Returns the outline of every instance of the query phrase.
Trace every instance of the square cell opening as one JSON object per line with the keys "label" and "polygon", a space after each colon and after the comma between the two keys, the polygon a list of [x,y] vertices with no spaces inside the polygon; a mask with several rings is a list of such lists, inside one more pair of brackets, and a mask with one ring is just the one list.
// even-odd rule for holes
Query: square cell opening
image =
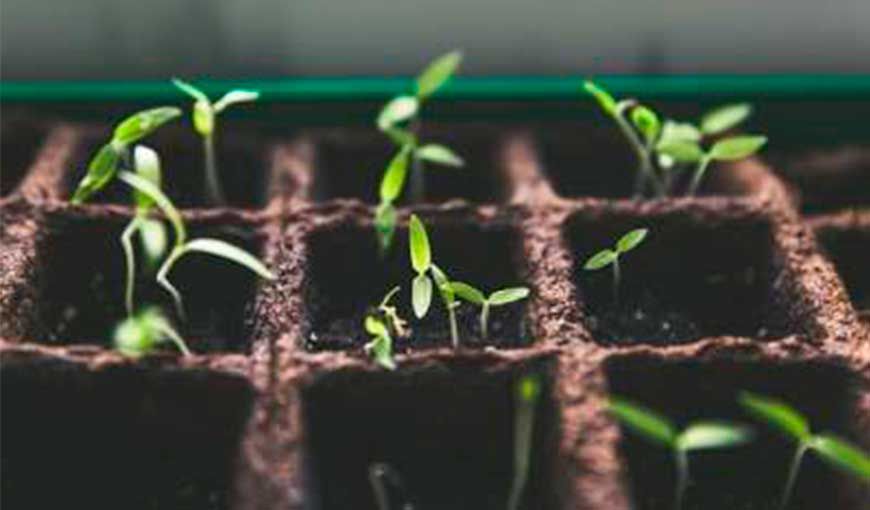
{"label": "square cell opening", "polygon": [[83,368],[60,365],[6,365],[0,374],[2,385],[2,503],[4,508],[46,508],[137,509],[172,508],[196,510],[230,509],[231,492],[241,436],[249,415],[253,391],[241,378],[198,372],[155,372],[121,367],[95,373]]}
{"label": "square cell opening", "polygon": [[[305,305],[308,318],[306,341],[308,348],[316,350],[358,348],[370,340],[363,327],[365,314],[377,305],[388,291],[397,285],[402,288],[392,301],[412,329],[410,338],[397,340],[393,348],[399,352],[410,349],[450,345],[450,335],[446,309],[437,293],[433,295],[432,306],[424,319],[416,320],[411,307],[411,280],[416,274],[411,267],[406,226],[398,228],[391,248],[386,255],[382,255],[372,226],[366,222],[346,222],[315,231],[306,240],[308,271],[304,286]],[[453,280],[465,281],[487,292],[509,286],[523,285],[526,272],[521,240],[515,227],[505,222],[433,221],[423,218],[428,232],[434,261]],[[487,341],[482,339],[478,320],[480,309],[464,301],[456,311],[461,346],[496,345],[502,347],[514,347],[531,343],[525,318],[526,302],[521,301],[491,309]]]}
{"label": "square cell opening", "polygon": [[16,190],[29,169],[35,161],[39,151],[46,139],[50,128],[45,124],[15,118],[0,122],[0,165],[0,196],[4,197]]}
{"label": "square cell opening", "polygon": [[[375,129],[337,130],[312,136],[316,146],[312,198],[317,201],[355,198],[370,204],[377,204],[379,200],[379,188],[383,172],[398,150],[384,134]],[[446,145],[465,160],[465,167],[457,168],[423,162],[424,188],[424,203],[443,202],[452,199],[463,199],[472,203],[496,203],[504,200],[506,192],[505,177],[500,160],[496,135],[490,130],[483,128],[439,126],[423,130],[422,142]],[[411,176],[410,170],[399,203],[407,203]]]}
{"label": "square cell opening", "polygon": [[861,312],[870,312],[870,227],[857,227],[851,228],[823,228],[817,231],[817,236],[824,250],[835,266],[846,287],[854,307]]}
{"label": "square cell opening", "polygon": [[[691,218],[685,211],[644,217],[625,213],[591,213],[579,212],[569,219],[563,232],[575,258],[574,277],[585,312],[586,324],[597,341],[606,344],[665,344],[686,343],[713,336],[732,335],[770,339],[796,332],[797,327],[790,318],[782,290],[776,285],[771,227],[767,219],[717,220],[713,218]],[[583,269],[585,262],[600,250],[613,247],[621,236],[636,228],[648,228],[649,232],[644,242],[620,258],[620,283],[615,293],[612,265],[592,272]]]}
{"label": "square cell opening", "polygon": [[[36,261],[37,309],[30,338],[42,343],[59,345],[92,344],[111,346],[114,329],[126,316],[124,303],[125,263],[119,236],[126,224],[125,220],[52,217],[46,226],[47,232],[39,241]],[[186,254],[172,269],[169,278],[183,295],[187,318],[183,322],[175,315],[173,302],[167,292],[154,281],[156,268],[146,267],[135,239],[137,250],[137,273],[134,303],[138,306],[151,304],[159,306],[174,319],[175,325],[194,352],[248,352],[252,318],[252,303],[258,277],[246,268],[222,259],[199,253]],[[241,223],[217,225],[193,222],[188,224],[190,238],[207,236],[227,241],[258,255],[263,241],[256,226]]]}
{"label": "square cell opening", "polygon": [[820,213],[853,207],[863,207],[870,206],[870,146],[856,144],[837,147],[819,148],[805,152],[790,158],[778,157],[785,178],[793,183],[800,193],[802,210],[806,213]]}
{"label": "square cell opening", "polygon": [[[521,375],[520,369],[486,371],[479,366],[418,370],[397,373],[375,372],[342,372],[324,376],[303,391],[307,508],[319,510],[345,509],[378,510],[368,475],[373,463],[387,464],[401,482],[387,484],[391,507],[398,508],[404,503],[431,510],[504,510],[513,479],[514,425],[515,420],[514,385]],[[558,442],[558,413],[552,395],[552,382],[545,370],[539,370],[543,389],[535,405],[531,442],[530,465],[521,508],[542,510],[560,508],[556,481],[560,472],[555,465]]]}
{"label": "square cell opening", "polygon": [[[740,392],[749,391],[786,401],[807,417],[816,432],[829,431],[855,442],[868,440],[867,431],[855,430],[855,412],[859,393],[853,377],[842,367],[821,362],[792,362],[788,363],[727,361],[703,362],[657,360],[643,357],[619,357],[607,361],[606,370],[610,393],[630,399],[668,417],[679,429],[696,420],[723,420],[752,426],[755,434],[752,442],[737,448],[691,452],[689,456],[690,483],[684,503],[685,510],[775,509],[786,479],[795,443],[750,415],[737,402]],[[623,428],[621,452],[627,466],[628,479],[635,507],[639,510],[670,510],[673,505],[675,470],[670,452]],[[789,508],[794,510],[828,508],[855,510],[864,508],[861,483],[810,454],[803,459]]]}

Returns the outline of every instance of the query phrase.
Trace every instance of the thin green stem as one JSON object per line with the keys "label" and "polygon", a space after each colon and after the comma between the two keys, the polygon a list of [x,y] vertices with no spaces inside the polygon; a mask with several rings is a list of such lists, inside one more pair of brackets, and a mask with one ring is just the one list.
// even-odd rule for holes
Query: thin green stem
{"label": "thin green stem", "polygon": [[370,484],[374,493],[376,505],[379,510],[390,510],[389,501],[387,493],[387,489],[383,480],[387,475],[387,468],[382,464],[374,464],[369,467],[369,478]]}
{"label": "thin green stem", "polygon": [[796,449],[790,465],[787,479],[780,501],[779,509],[784,510],[787,508],[797,477],[800,465],[803,457],[808,448],[808,444],[801,443]]}
{"label": "thin green stem", "polygon": [[185,254],[184,245],[176,245],[159,269],[156,276],[156,281],[172,296],[178,315],[184,321],[186,317],[184,310],[182,297],[180,293],[172,284],[168,278],[168,274],[177,260]]}
{"label": "thin green stem", "polygon": [[621,272],[619,260],[618,255],[613,261],[612,265],[613,269],[613,288],[614,306],[618,305],[619,301],[619,293],[621,276]]}
{"label": "thin green stem", "polygon": [[698,163],[687,191],[687,196],[692,196],[696,194],[699,188],[702,179],[712,159],[708,156],[704,156]]}
{"label": "thin green stem", "polygon": [[514,435],[514,473],[507,506],[507,510],[519,510],[522,496],[527,481],[531,455],[532,437],[534,428],[535,406],[536,402],[534,399],[530,401],[522,398],[516,398],[516,405]]}
{"label": "thin green stem", "polygon": [[207,197],[210,203],[221,205],[225,203],[225,199],[218,175],[215,151],[214,142],[214,134],[210,134],[203,136],[203,142],[205,162],[206,186]]}
{"label": "thin green stem", "polygon": [[126,268],[125,295],[125,305],[128,316],[132,316],[134,312],[133,302],[134,298],[135,274],[135,256],[132,244],[132,237],[139,228],[141,219],[137,216],[129,222],[121,235],[121,244],[124,252]]}
{"label": "thin green stem", "polygon": [[160,331],[166,335],[176,346],[179,350],[185,356],[190,356],[193,354],[189,349],[181,336],[171,327],[167,324],[159,326]]}
{"label": "thin green stem", "polygon": [[450,326],[452,344],[454,349],[459,349],[459,340],[458,327],[455,312],[455,306],[448,304],[448,314]]}
{"label": "thin green stem", "polygon": [[482,306],[480,317],[481,338],[485,341],[488,337],[488,322],[490,306],[488,302],[485,302]]}
{"label": "thin green stem", "polygon": [[409,203],[414,204],[418,204],[423,202],[425,198],[425,180],[423,163],[416,155],[416,150],[418,147],[418,139],[420,128],[420,122],[418,118],[414,118],[410,124],[410,130],[415,140],[411,154],[411,170],[408,185],[408,191]]}
{"label": "thin green stem", "polygon": [[659,196],[663,195],[664,191],[661,184],[653,173],[650,153],[634,131],[622,115],[621,110],[613,117],[620,129],[630,144],[638,159],[639,165],[639,171],[635,183],[635,188],[634,192],[636,197],[643,196],[646,181],[652,182],[654,190]]}
{"label": "thin green stem", "polygon": [[674,450],[676,470],[676,481],[674,503],[674,510],[681,510],[683,505],[686,490],[688,483],[688,460],[686,451],[678,448]]}

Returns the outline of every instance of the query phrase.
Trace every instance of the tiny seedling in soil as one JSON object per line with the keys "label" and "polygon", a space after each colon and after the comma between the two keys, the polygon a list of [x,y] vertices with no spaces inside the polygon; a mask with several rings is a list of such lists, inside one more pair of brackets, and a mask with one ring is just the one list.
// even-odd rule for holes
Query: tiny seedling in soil
{"label": "tiny seedling in soil", "polygon": [[378,306],[376,310],[366,316],[364,323],[366,331],[372,336],[372,340],[364,346],[365,351],[373,358],[376,363],[389,370],[393,370],[397,367],[393,357],[393,337],[408,337],[407,323],[399,315],[396,307],[389,304],[392,297],[398,293],[401,288],[397,286],[389,291]]}
{"label": "tiny seedling in soil", "polygon": [[589,258],[584,265],[584,270],[591,271],[597,271],[610,265],[613,269],[613,288],[614,302],[618,304],[621,274],[620,263],[620,257],[624,254],[634,249],[644,241],[648,233],[648,229],[635,229],[622,236],[617,242],[613,249],[605,249],[597,253]]}
{"label": "tiny seedling in soil", "polygon": [[423,163],[428,162],[450,167],[463,167],[464,160],[446,146],[438,144],[422,144],[419,139],[420,124],[419,113],[427,99],[448,82],[460,65],[463,55],[455,50],[436,59],[417,77],[415,94],[398,96],[387,103],[378,115],[377,125],[392,141],[397,147],[397,151],[385,169],[379,188],[380,203],[376,210],[375,221],[382,248],[386,250],[390,246],[396,223],[395,202],[403,191],[409,166],[411,170],[409,195],[411,203],[420,203],[424,196]]}
{"label": "tiny seedling in soil", "polygon": [[191,353],[180,334],[172,327],[171,323],[156,306],[143,309],[137,313],[128,317],[117,326],[114,336],[114,342],[117,350],[126,356],[136,358],[153,352],[160,344],[170,342],[176,345],[180,352],[187,357]]}
{"label": "tiny seedling in soil", "polygon": [[[671,195],[681,173],[690,169],[692,175],[686,189],[687,196],[696,194],[709,165],[716,161],[736,161],[755,154],[767,143],[766,137],[757,135],[742,135],[723,137],[726,132],[733,129],[749,117],[752,111],[751,105],[743,103],[731,104],[719,107],[705,114],[697,125],[689,122],[680,122],[669,119],[662,121],[655,111],[633,99],[617,100],[598,84],[588,81],[584,85],[586,92],[593,96],[603,111],[613,119],[637,156],[638,162],[634,193],[637,197],[645,195],[650,185],[655,196],[661,197]],[[715,139],[706,151],[701,143],[711,138]]]}
{"label": "tiny seedling in soil", "polygon": [[527,298],[529,294],[529,289],[525,287],[514,287],[498,290],[493,292],[488,296],[478,289],[466,283],[457,281],[449,283],[456,295],[470,303],[481,306],[480,321],[481,338],[485,341],[488,337],[488,325],[490,310],[493,307],[504,306]]}
{"label": "tiny seedling in soil", "polygon": [[103,188],[113,179],[120,169],[133,170],[129,152],[130,147],[150,134],[164,124],[180,116],[181,110],[174,107],[159,107],[138,112],[126,118],[115,127],[112,137],[108,142],[100,148],[90,162],[86,174],[79,183],[71,199],[72,204],[80,204],[84,202],[95,193]]}
{"label": "tiny seedling in soil", "polygon": [[417,318],[421,319],[426,316],[430,307],[433,289],[433,281],[438,290],[447,311],[449,320],[452,344],[455,349],[459,347],[459,335],[455,309],[459,304],[449,279],[442,269],[433,263],[428,235],[423,224],[416,215],[412,214],[409,223],[409,245],[411,262],[416,275],[412,281],[412,307]]}
{"label": "tiny seedling in soil", "polygon": [[375,500],[378,510],[413,510],[414,506],[408,502],[404,502],[401,506],[393,507],[390,504],[391,499],[389,495],[396,492],[403,494],[405,490],[401,477],[397,471],[391,466],[385,463],[378,462],[370,465],[368,471],[370,484],[375,497]]}
{"label": "tiny seedling in soil", "polygon": [[172,79],[173,84],[182,91],[194,99],[192,114],[193,125],[198,134],[202,137],[205,163],[206,191],[208,199],[212,204],[224,204],[225,200],[223,191],[218,174],[214,142],[217,116],[225,110],[228,106],[239,103],[253,102],[259,98],[259,92],[247,90],[233,90],[225,94],[221,99],[212,103],[204,92],[190,84],[179,79]]}
{"label": "tiny seedling in soil", "polygon": [[680,432],[669,420],[650,410],[624,399],[615,397],[610,399],[609,408],[610,412],[618,421],[650,442],[669,448],[673,452],[676,468],[676,483],[673,509],[681,510],[689,478],[688,454],[692,451],[712,449],[729,448],[741,445],[749,441],[751,437],[751,431],[745,427],[722,422],[701,421],[690,424]]}
{"label": "tiny seedling in soil", "polygon": [[825,461],[857,477],[865,482],[870,482],[870,457],[855,446],[829,433],[813,434],[807,419],[796,410],[787,404],[778,400],[746,392],[741,395],[740,402],[750,413],[796,441],[797,446],[789,468],[786,482],[780,500],[779,510],[786,509],[790,500],[803,456],[809,451],[814,452]]}
{"label": "tiny seedling in soil", "polygon": [[507,510],[518,510],[528,478],[530,464],[535,410],[541,391],[541,383],[540,378],[536,373],[522,376],[515,386],[515,413],[514,436],[514,454],[513,477],[508,499]]}

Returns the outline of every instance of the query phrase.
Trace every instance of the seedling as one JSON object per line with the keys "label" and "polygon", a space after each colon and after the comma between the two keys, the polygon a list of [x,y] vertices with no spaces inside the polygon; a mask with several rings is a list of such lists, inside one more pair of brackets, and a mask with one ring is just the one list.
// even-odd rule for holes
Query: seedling
{"label": "seedling", "polygon": [[383,299],[374,312],[367,315],[364,322],[366,331],[372,336],[372,340],[364,346],[365,351],[380,365],[389,370],[394,370],[396,366],[393,356],[393,337],[404,337],[408,335],[407,324],[399,315],[396,307],[389,304],[393,296],[401,289],[397,286],[390,290]]}
{"label": "seedling", "polygon": [[740,403],[752,414],[797,442],[797,446],[789,468],[786,482],[780,500],[779,509],[784,510],[788,505],[803,457],[809,451],[815,452],[821,459],[853,475],[866,482],[870,482],[870,457],[855,446],[829,433],[813,434],[807,418],[786,403],[767,397],[745,392],[740,396]]}
{"label": "seedling", "polygon": [[507,505],[507,510],[518,510],[528,478],[531,455],[535,410],[541,391],[541,384],[540,377],[535,374],[528,374],[519,379],[515,387],[515,410],[513,478]]}
{"label": "seedling", "polygon": [[422,202],[424,195],[423,162],[428,162],[451,167],[463,167],[464,161],[449,148],[439,144],[422,144],[419,139],[420,122],[419,114],[425,102],[453,76],[461,63],[462,54],[455,50],[434,60],[415,80],[415,94],[398,96],[387,103],[378,115],[377,125],[391,140],[397,146],[397,151],[386,168],[379,189],[380,201],[375,220],[381,244],[384,249],[389,248],[396,223],[396,216],[394,203],[400,196],[404,187],[409,166],[411,166],[410,189],[410,202],[415,203]]}
{"label": "seedling", "polygon": [[114,339],[115,346],[123,355],[135,358],[145,355],[151,352],[163,343],[172,342],[185,357],[191,354],[180,334],[172,327],[171,323],[157,307],[148,307],[122,321],[115,330]]}
{"label": "seedling", "polygon": [[194,99],[192,114],[193,125],[198,134],[202,137],[205,163],[206,191],[209,201],[214,204],[224,204],[225,200],[223,191],[218,174],[214,141],[217,116],[225,110],[228,106],[239,103],[253,102],[259,98],[259,92],[247,90],[233,90],[227,93],[216,102],[212,103],[204,92],[190,84],[179,79],[171,80],[175,86]]}
{"label": "seedling", "polygon": [[[687,195],[695,195],[710,163],[717,161],[736,161],[756,153],[767,143],[766,137],[755,135],[734,136],[721,138],[723,134],[737,126],[749,117],[752,111],[751,105],[743,103],[731,104],[716,108],[703,116],[698,125],[666,119],[662,121],[653,109],[633,99],[617,100],[604,89],[590,80],[584,83],[585,90],[594,97],[603,111],[614,120],[639,160],[635,183],[634,196],[644,196],[650,184],[655,196],[665,196],[672,193],[675,182],[675,174],[694,165],[692,176],[687,188]],[[711,137],[719,137],[706,151],[700,144]]]}
{"label": "seedling", "polygon": [[111,139],[99,149],[88,165],[87,173],[79,183],[71,199],[73,204],[81,204],[98,191],[105,187],[115,176],[122,167],[133,170],[128,149],[134,144],[154,132],[157,128],[181,115],[181,110],[174,107],[159,107],[138,112],[126,118],[116,126]]}
{"label": "seedling", "polygon": [[736,447],[749,441],[752,433],[747,427],[721,422],[702,421],[691,423],[680,432],[669,420],[658,414],[637,404],[621,398],[613,397],[609,403],[609,410],[616,419],[648,441],[669,448],[674,456],[676,471],[676,479],[674,505],[674,510],[681,510],[689,477],[688,454],[693,451]]}
{"label": "seedling", "polygon": [[584,266],[584,270],[591,271],[595,271],[603,268],[609,266],[613,267],[613,288],[614,302],[618,304],[621,274],[620,263],[620,257],[624,254],[634,249],[644,241],[648,233],[648,229],[635,229],[622,236],[617,242],[613,249],[605,249],[597,253],[588,259]]}
{"label": "seedling", "polygon": [[488,324],[490,309],[494,307],[502,306],[519,301],[528,297],[529,293],[529,289],[525,287],[514,287],[498,290],[493,292],[488,296],[478,289],[466,283],[457,281],[449,283],[456,295],[465,300],[481,307],[480,320],[481,337],[485,341],[488,337]]}
{"label": "seedling", "polygon": [[423,224],[416,215],[412,214],[409,223],[409,245],[411,262],[416,275],[412,281],[412,303],[415,315],[419,319],[424,318],[430,308],[434,281],[437,287],[448,314],[453,348],[459,348],[459,337],[455,309],[459,304],[456,299],[456,295],[446,274],[438,266],[433,263],[428,235]]}
{"label": "seedling", "polygon": [[[398,491],[404,493],[404,485],[401,477],[397,471],[389,464],[377,462],[370,465],[368,471],[370,484],[372,488],[378,510],[391,510],[390,500],[388,487],[392,486]],[[414,510],[412,503],[405,502],[401,507],[396,507],[402,510]]]}

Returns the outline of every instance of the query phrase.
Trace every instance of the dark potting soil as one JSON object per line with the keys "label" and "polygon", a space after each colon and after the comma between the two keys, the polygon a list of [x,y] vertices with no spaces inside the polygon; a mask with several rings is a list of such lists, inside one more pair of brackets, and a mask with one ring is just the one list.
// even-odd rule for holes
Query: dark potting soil
{"label": "dark potting soil", "polygon": [[639,299],[624,299],[617,305],[587,316],[586,323],[596,339],[604,343],[623,344],[647,343],[656,344],[672,344],[693,342],[702,336],[701,328],[687,314],[659,299],[650,293],[644,292]]}
{"label": "dark potting soil", "polygon": [[0,148],[0,197],[4,197],[16,189],[33,163],[49,132],[49,125],[14,117],[10,119],[4,118],[0,124],[0,140],[2,144]]}

